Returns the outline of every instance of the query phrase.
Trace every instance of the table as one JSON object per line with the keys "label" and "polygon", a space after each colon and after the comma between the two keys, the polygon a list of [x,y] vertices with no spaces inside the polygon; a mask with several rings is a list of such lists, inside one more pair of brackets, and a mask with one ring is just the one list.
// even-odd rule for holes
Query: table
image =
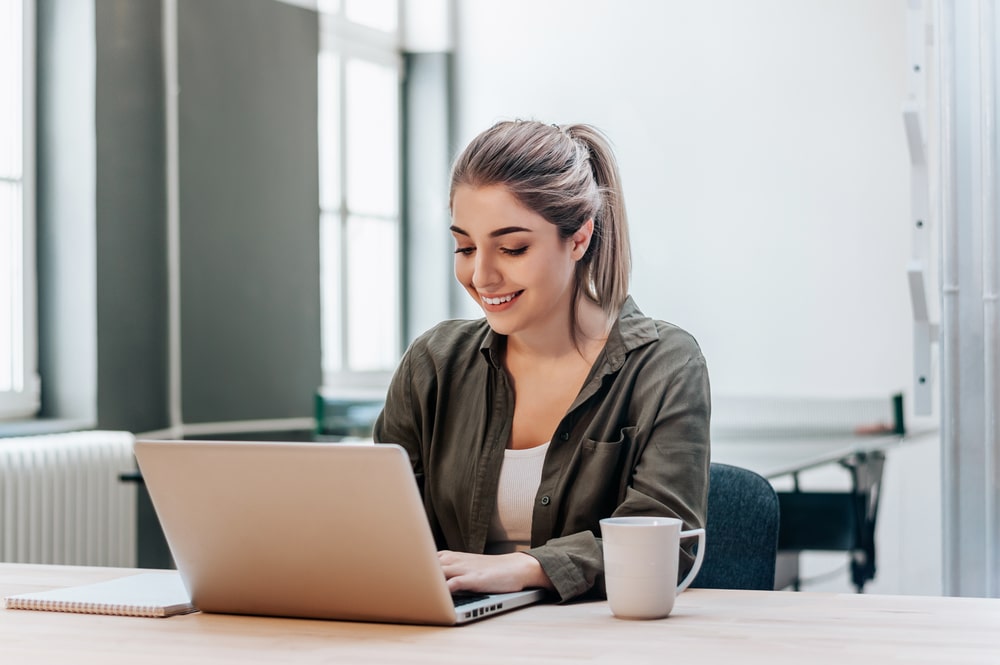
{"label": "table", "polygon": [[795,476],[799,473],[830,464],[857,464],[876,455],[884,457],[885,453],[904,444],[907,439],[922,436],[930,432],[918,432],[911,435],[890,434],[873,436],[793,436],[782,438],[757,439],[753,438],[714,437],[711,444],[712,461],[725,463],[749,469],[770,480],[786,476]]}
{"label": "table", "polygon": [[[627,621],[614,618],[603,601],[534,606],[461,627],[445,628],[202,614],[198,613],[162,619],[112,617],[0,609],[0,662],[33,664],[56,663],[276,663],[504,663],[695,663],[784,664],[919,662],[950,663],[997,663],[1000,655],[1000,599],[949,598],[692,589],[681,594],[669,619],[657,621]],[[0,596],[93,582],[129,574],[135,570],[0,563]]]}

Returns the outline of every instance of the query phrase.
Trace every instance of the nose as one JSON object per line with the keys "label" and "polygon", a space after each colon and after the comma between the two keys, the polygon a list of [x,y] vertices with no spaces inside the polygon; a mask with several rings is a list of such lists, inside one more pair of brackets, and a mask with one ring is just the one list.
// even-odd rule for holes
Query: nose
{"label": "nose", "polygon": [[472,283],[475,288],[479,290],[486,290],[500,283],[502,279],[496,265],[494,258],[488,255],[488,252],[476,252]]}

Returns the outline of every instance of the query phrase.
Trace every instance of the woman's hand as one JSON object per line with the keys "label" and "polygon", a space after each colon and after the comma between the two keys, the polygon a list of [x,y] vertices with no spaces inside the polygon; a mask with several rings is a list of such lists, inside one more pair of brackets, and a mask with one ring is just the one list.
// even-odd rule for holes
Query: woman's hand
{"label": "woman's hand", "polygon": [[549,579],[542,569],[537,559],[529,555],[520,552],[498,555],[480,555],[444,550],[437,553],[450,591],[470,591],[482,593],[499,593],[519,591],[526,588],[553,588]]}

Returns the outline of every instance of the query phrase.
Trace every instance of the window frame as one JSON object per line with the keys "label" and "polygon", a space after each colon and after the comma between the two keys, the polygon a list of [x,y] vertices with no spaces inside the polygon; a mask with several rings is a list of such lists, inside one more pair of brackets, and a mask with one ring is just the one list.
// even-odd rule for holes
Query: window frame
{"label": "window frame", "polygon": [[21,84],[22,94],[21,103],[22,153],[21,176],[21,246],[20,329],[15,331],[12,343],[14,350],[14,390],[0,392],[0,421],[35,417],[40,407],[40,380],[38,375],[37,302],[37,287],[35,245],[36,213],[36,185],[35,181],[36,161],[35,97],[36,85],[36,0],[14,0],[21,3]]}
{"label": "window frame", "polygon": [[[397,244],[397,311],[395,337],[396,347],[394,354],[398,360],[403,351],[405,296],[403,286],[404,264],[403,157],[403,112],[402,89],[397,97],[398,156],[397,167],[397,208],[394,216],[376,214],[352,208],[348,196],[347,169],[347,144],[344,138],[347,134],[347,68],[349,59],[361,60],[394,69],[401,86],[405,70],[402,52],[401,1],[395,0],[396,27],[393,32],[385,32],[352,22],[346,18],[346,3],[340,1],[333,10],[325,10],[319,2],[320,26],[320,55],[334,53],[337,62],[336,131],[339,138],[336,157],[338,199],[334,205],[324,208],[321,201],[319,221],[322,225],[327,214],[335,216],[340,227],[339,256],[335,267],[337,291],[336,298],[339,327],[336,350],[328,348],[326,330],[323,334],[323,390],[336,392],[379,391],[387,387],[393,369],[375,370],[350,369],[347,362],[350,353],[347,314],[351,280],[347,267],[347,224],[352,215],[392,221],[396,224]],[[330,353],[337,354],[336,369],[327,369]],[[321,287],[329,288],[328,278]],[[320,178],[325,177],[321,164]],[[321,125],[320,137],[326,132]],[[323,108],[319,115],[323,123]],[[329,298],[323,295],[324,304]]]}

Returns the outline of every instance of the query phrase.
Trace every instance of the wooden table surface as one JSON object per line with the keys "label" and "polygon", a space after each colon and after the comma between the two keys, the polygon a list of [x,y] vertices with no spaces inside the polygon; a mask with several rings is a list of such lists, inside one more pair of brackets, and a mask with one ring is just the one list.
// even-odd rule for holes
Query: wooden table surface
{"label": "wooden table surface", "polygon": [[[629,621],[613,618],[604,602],[533,606],[466,626],[446,628],[217,615],[197,613],[161,619],[118,617],[0,609],[0,664],[67,663],[457,663],[727,663],[1000,663],[1000,599],[949,598],[747,591],[688,590],[679,597],[673,615],[660,621]],[[137,572],[121,569],[11,564],[0,564],[0,596],[99,581]]]}

